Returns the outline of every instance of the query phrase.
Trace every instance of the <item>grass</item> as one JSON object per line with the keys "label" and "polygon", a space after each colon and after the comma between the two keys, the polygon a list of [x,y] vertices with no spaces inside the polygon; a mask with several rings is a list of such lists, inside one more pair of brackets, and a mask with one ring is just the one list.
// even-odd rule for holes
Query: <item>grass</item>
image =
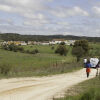
{"label": "grass", "polygon": [[56,99],[56,98],[53,100],[100,100],[100,76],[95,78],[94,78],[86,81],[74,86],[67,91],[66,92],[65,97]]}
{"label": "grass", "polygon": [[100,58],[100,52],[97,51],[100,51],[100,43],[90,43],[90,48],[91,48],[90,52],[90,56],[96,57],[95,56]]}
{"label": "grass", "polygon": [[[2,49],[0,49],[0,68],[6,72],[6,69],[7,67],[8,73],[5,74],[7,75],[2,75],[2,72],[0,76],[3,77],[1,76],[8,77],[17,77],[34,76],[38,76],[49,75],[62,73],[69,72],[75,70],[80,69],[81,64],[78,65],[76,62],[76,58],[71,55],[71,50],[72,48],[68,46],[69,51],[67,56],[61,56],[54,53],[54,50],[51,49],[52,46],[44,46],[39,45],[35,45],[31,46],[24,46],[23,45],[24,49],[29,50],[38,49],[40,52],[37,54],[30,54],[22,53],[18,52],[6,51]],[[55,50],[57,46],[56,44],[55,48]],[[6,67],[4,67],[5,65]]]}
{"label": "grass", "polygon": [[[35,49],[38,49],[40,53],[42,53],[53,54],[55,49],[54,50],[50,49],[52,48],[52,46],[46,45],[30,45],[26,46],[21,46],[24,47],[25,50],[27,50],[31,51]],[[55,47],[56,49],[56,46]]]}
{"label": "grass", "polygon": [[[21,46],[26,50],[27,50],[31,51],[35,49],[38,49],[39,53],[37,54],[30,54],[17,52],[7,51],[0,49],[0,65],[1,71],[0,71],[1,73],[4,69],[6,73],[6,70],[8,70],[8,74],[7,72],[6,75],[2,75],[5,73],[2,74],[2,73],[0,74],[1,78],[2,76],[7,77],[18,77],[33,76],[37,76],[50,75],[55,74],[64,73],[79,69],[82,67],[82,63],[84,62],[76,63],[76,58],[72,56],[71,52],[72,48],[71,46],[66,46],[68,50],[68,52],[67,56],[61,56],[57,54],[54,53],[54,52],[56,49],[58,45],[30,45],[26,46]],[[99,43],[90,43],[90,46],[93,47],[90,52],[95,54],[96,56],[95,50],[97,51],[99,48]],[[54,47],[54,49],[51,48]],[[4,67],[5,66],[7,67]]]}
{"label": "grass", "polygon": [[[86,81],[74,86],[68,90],[66,92],[64,97],[60,98],[53,98],[53,100],[100,100],[100,76],[99,76],[97,77],[96,77],[92,79]],[[100,43],[90,43],[90,46],[91,48],[89,57],[96,57],[100,58],[100,51],[99,53],[100,49]]]}

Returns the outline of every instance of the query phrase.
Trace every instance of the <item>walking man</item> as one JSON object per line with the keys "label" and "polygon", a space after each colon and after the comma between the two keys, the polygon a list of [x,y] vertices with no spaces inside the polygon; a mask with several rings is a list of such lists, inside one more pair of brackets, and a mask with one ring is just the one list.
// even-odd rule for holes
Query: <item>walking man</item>
{"label": "walking man", "polygon": [[100,75],[100,60],[96,66],[97,72],[96,71],[96,76]]}
{"label": "walking man", "polygon": [[90,60],[87,60],[86,66],[86,70],[87,78],[88,78],[91,71],[90,67],[91,68]]}

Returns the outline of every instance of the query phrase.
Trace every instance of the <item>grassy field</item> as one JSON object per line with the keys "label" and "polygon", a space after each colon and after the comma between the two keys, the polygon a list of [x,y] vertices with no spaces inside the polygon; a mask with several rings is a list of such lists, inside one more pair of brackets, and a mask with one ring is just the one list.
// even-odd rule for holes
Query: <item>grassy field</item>
{"label": "grassy field", "polygon": [[[91,79],[87,81],[86,81],[74,86],[67,91],[66,92],[64,97],[60,98],[56,99],[58,98],[54,98],[53,100],[100,100],[100,76],[96,77],[93,79]],[[100,49],[100,43],[90,43],[90,47],[91,49],[89,53],[89,57],[96,57],[100,58],[100,51],[99,53]]]}
{"label": "grassy field", "polygon": [[92,56],[95,57],[93,56],[100,57],[100,51],[99,53],[100,49],[100,43],[90,43],[90,48],[91,48],[90,52],[90,56]]}
{"label": "grassy field", "polygon": [[[37,54],[30,54],[17,52],[2,50],[4,49],[0,49],[0,77],[14,77],[35,76],[49,75],[63,73],[71,71],[82,68],[82,64],[83,64],[82,60],[78,63],[76,63],[76,59],[71,53],[72,47],[70,46],[66,46],[68,50],[68,52],[67,56],[61,56],[57,54],[54,53],[56,48],[57,48],[57,45],[53,45],[54,47],[54,49],[52,49],[52,46],[46,45],[30,45],[26,46],[23,46],[24,50],[28,50],[31,51],[35,49],[38,49],[39,53]],[[99,55],[98,51],[100,48],[100,43],[90,43],[90,47],[92,48],[90,52],[92,55],[93,56]],[[4,71],[5,73],[1,72]],[[95,53],[96,52],[98,53]]]}
{"label": "grassy field", "polygon": [[40,53],[42,53],[53,54],[55,49],[57,46],[57,45],[54,46],[54,50],[50,49],[52,48],[52,46],[46,45],[30,45],[26,46],[21,46],[24,47],[24,50],[28,50],[31,51],[35,49],[38,49]]}
{"label": "grassy field", "polygon": [[100,76],[97,77],[93,79],[89,79],[91,80],[86,81],[74,86],[67,91],[66,90],[66,94],[65,97],[57,99],[52,99],[55,100],[100,100]]}
{"label": "grassy field", "polygon": [[[35,45],[31,46],[23,46],[25,50],[30,50],[30,51],[34,49],[38,49],[39,51],[39,53],[37,54],[29,54],[17,52],[10,51],[6,51],[2,49],[0,49],[0,68],[6,72],[0,75],[1,77],[5,76],[10,77],[18,77],[22,76],[20,77],[27,76],[33,76],[40,75],[38,76],[47,75],[62,73],[67,72],[78,69],[81,67],[81,64],[76,64],[76,58],[71,55],[71,51],[72,47],[67,46],[67,47],[69,50],[68,54],[66,55],[68,56],[61,56],[57,54],[54,53],[55,50],[57,46],[56,45],[54,50],[51,49],[52,46],[44,46],[38,45]],[[7,70],[10,73],[6,73]]]}
{"label": "grassy field", "polygon": [[[57,47],[57,45],[54,46],[54,49],[50,49],[52,48],[52,46],[34,45],[29,45],[27,46],[23,46],[24,50],[28,50],[31,51],[35,49],[38,49],[39,53],[37,54],[30,54],[17,52],[9,51],[1,49],[0,50],[0,78],[18,77],[23,77],[36,76],[40,76],[49,75],[65,73],[80,69],[81,68],[82,68],[83,61],[81,58],[81,61],[77,63],[76,60],[76,59],[71,53],[72,47],[70,46],[66,46],[68,50],[68,52],[67,56],[61,56],[57,54],[54,53],[54,52]],[[86,81],[77,85],[73,87],[67,91],[66,90],[66,94],[64,98],[60,98],[56,99],[54,97],[54,100],[100,100],[100,77],[96,77],[96,78]],[[91,49],[89,53],[89,57],[100,57],[100,43],[90,43],[90,47]],[[6,73],[3,73],[4,72]]]}

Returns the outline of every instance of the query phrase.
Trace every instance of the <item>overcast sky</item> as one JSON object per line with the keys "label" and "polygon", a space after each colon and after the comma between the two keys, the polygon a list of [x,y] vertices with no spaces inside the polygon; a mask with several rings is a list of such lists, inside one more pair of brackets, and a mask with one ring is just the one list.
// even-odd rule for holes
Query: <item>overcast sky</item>
{"label": "overcast sky", "polygon": [[68,35],[90,36],[99,36],[100,38],[100,0],[0,0],[0,32],[7,32],[24,34],[47,35],[59,34]]}

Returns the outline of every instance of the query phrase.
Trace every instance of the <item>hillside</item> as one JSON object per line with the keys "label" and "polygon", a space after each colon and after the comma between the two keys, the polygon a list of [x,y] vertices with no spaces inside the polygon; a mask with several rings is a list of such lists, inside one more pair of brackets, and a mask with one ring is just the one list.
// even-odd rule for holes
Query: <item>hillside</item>
{"label": "hillside", "polygon": [[12,40],[13,41],[49,41],[53,39],[57,39],[55,38],[60,39],[74,40],[88,39],[86,40],[89,40],[91,42],[100,42],[100,37],[90,37],[80,36],[66,35],[23,35],[15,33],[4,33],[0,34],[0,40],[8,41]]}

